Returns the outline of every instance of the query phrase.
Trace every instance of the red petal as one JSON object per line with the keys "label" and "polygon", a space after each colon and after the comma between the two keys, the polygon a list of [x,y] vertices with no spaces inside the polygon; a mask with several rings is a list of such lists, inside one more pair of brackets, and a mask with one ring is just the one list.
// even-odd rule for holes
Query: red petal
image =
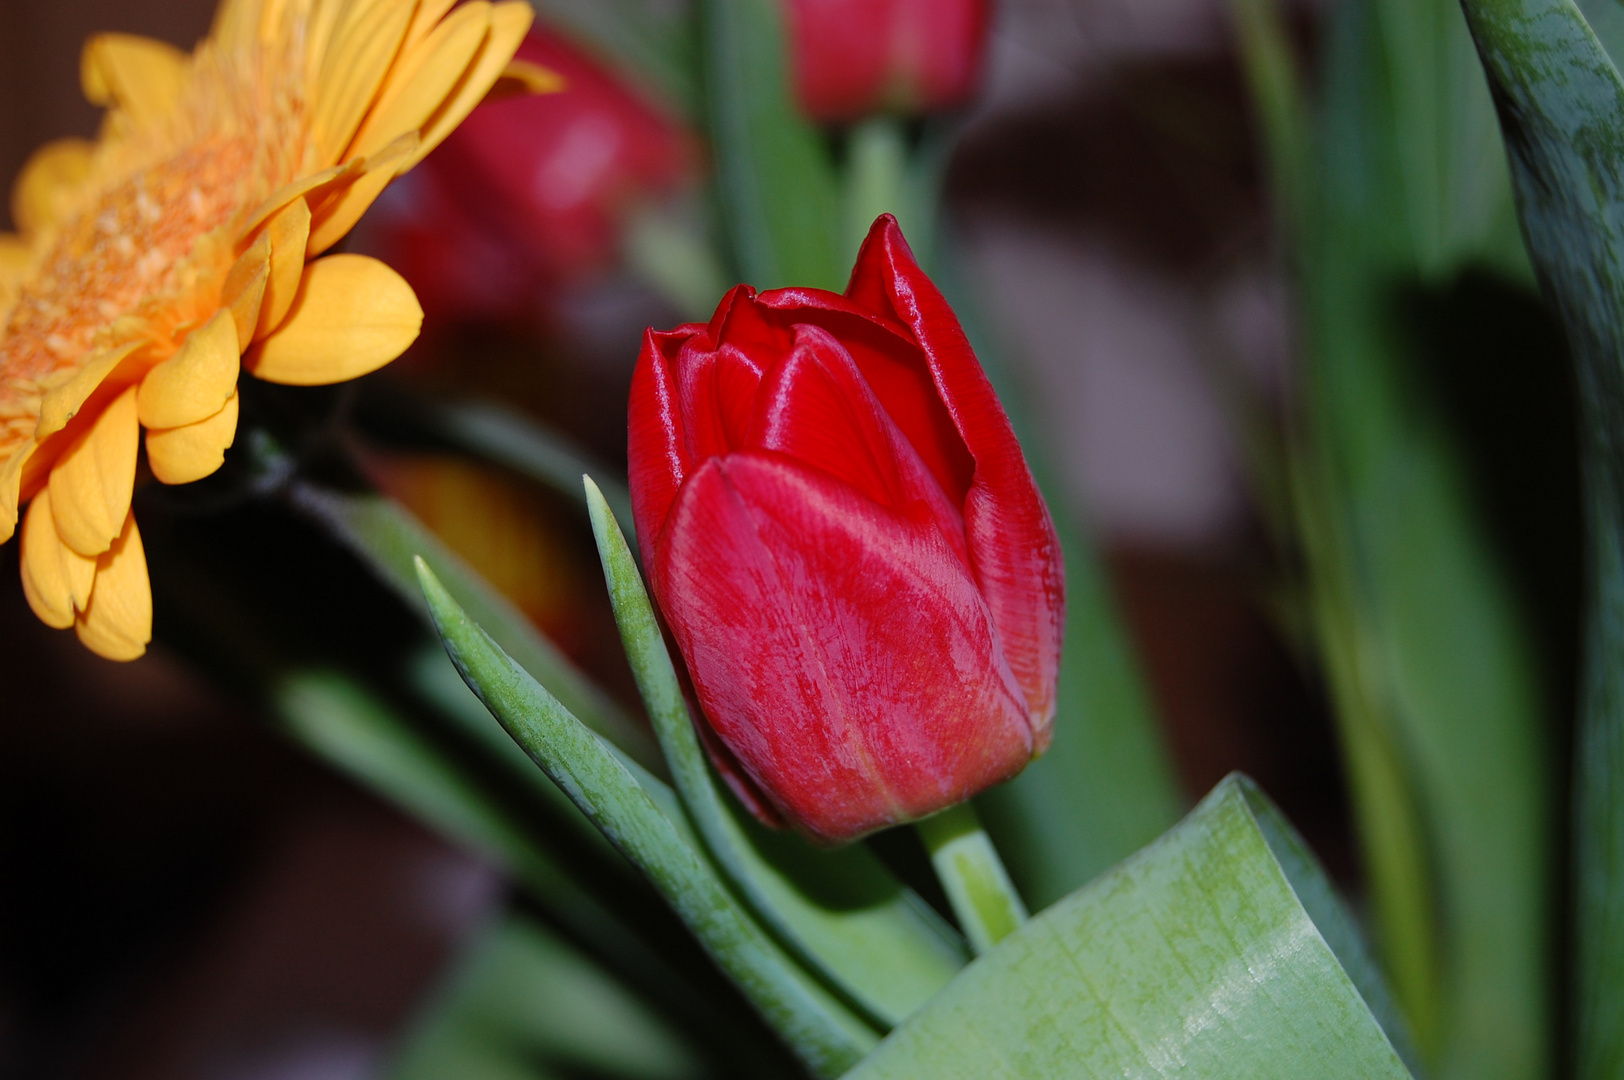
{"label": "red petal", "polygon": [[774,456],[748,452],[706,462],[687,482],[676,502],[653,566],[657,592],[686,660],[707,719],[760,790],[800,829],[824,841],[840,841],[936,811],[1016,773],[1032,756],[1034,739],[1022,693],[1000,652],[997,632],[976,586],[936,529],[886,511],[842,483]]}
{"label": "red petal", "polygon": [[673,364],[674,358],[685,342],[705,329],[695,323],[666,333],[648,330],[633,374],[628,413],[628,467],[634,519],[640,545],[647,561],[681,483],[693,466],[687,450]]}
{"label": "red petal", "polygon": [[941,530],[964,565],[969,566],[962,517],[867,384],[849,352],[830,333],[815,325],[798,326],[795,346],[788,357],[768,374],[761,384],[747,446],[776,451],[836,477],[887,509],[931,520]]}
{"label": "red petal", "polygon": [[1046,505],[1039,493],[1007,417],[946,299],[918,266],[894,218],[886,214],[875,222],[857,259],[847,294],[853,302],[889,315],[908,328],[921,347],[939,395],[975,464],[974,481],[963,503],[970,550],[978,581],[992,610],[1010,665],[1026,692],[1034,717],[1045,724],[1052,717],[1059,660],[1064,598],[1064,572],[1061,552]]}
{"label": "red petal", "polygon": [[691,460],[699,462],[745,447],[757,389],[763,373],[763,365],[730,343],[714,349],[705,337],[693,337],[683,344],[676,361],[680,405],[686,425],[687,448]]}
{"label": "red petal", "polygon": [[955,504],[961,502],[971,483],[975,466],[961,439],[952,418],[939,397],[924,356],[908,329],[896,321],[889,307],[879,310],[864,308],[835,293],[815,289],[796,288],[769,291],[756,298],[760,307],[773,310],[786,324],[815,324],[831,332],[847,348],[871,388]]}

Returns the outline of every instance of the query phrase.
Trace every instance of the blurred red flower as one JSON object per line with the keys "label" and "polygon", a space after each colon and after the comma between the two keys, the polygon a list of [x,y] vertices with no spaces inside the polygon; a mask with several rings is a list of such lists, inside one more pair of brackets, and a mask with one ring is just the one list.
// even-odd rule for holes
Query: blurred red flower
{"label": "blurred red flower", "polygon": [[787,27],[794,61],[795,86],[802,108],[818,122],[841,123],[879,112],[915,114],[962,104],[979,85],[990,25],[990,0],[786,0]]}
{"label": "blurred red flower", "polygon": [[693,135],[605,67],[549,29],[537,24],[516,55],[564,76],[563,92],[493,101],[479,107],[453,136],[403,180],[370,232],[379,253],[406,277],[420,297],[430,328],[438,321],[523,317],[533,313],[558,286],[597,275],[615,263],[622,223],[638,206],[670,196],[696,177],[699,157]]}

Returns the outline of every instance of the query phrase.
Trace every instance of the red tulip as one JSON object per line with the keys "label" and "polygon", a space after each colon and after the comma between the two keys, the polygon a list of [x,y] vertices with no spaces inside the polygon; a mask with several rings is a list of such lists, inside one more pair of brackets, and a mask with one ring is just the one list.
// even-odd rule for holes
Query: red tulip
{"label": "red tulip", "polygon": [[794,64],[796,90],[803,109],[817,121],[839,123],[879,112],[917,113],[959,105],[973,93],[979,82],[990,22],[990,0],[787,0],[786,23]]}
{"label": "red tulip", "polygon": [[431,322],[443,316],[484,318],[529,314],[539,299],[560,284],[602,271],[614,262],[623,218],[639,204],[671,194],[696,175],[698,159],[693,136],[587,55],[538,22],[516,55],[564,76],[563,92],[490,102],[476,109],[451,137],[400,184],[400,192],[374,230],[388,257],[414,286]]}
{"label": "red tulip", "polygon": [[1016,774],[1049,743],[1061,634],[1064,571],[1054,528],[1007,418],[950,307],[916,263],[893,217],[874,223],[844,295],[811,288],[732,289],[709,322],[647,333],[632,383],[629,448],[634,515],[654,593],[685,659],[705,718],[699,727],[720,769],[751,808],[770,823],[788,823],[821,842],[839,842],[941,810]]}

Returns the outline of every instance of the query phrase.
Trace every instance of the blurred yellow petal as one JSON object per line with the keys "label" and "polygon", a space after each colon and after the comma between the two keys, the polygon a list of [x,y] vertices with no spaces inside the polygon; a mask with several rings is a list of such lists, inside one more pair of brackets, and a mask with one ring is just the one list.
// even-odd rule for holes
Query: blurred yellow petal
{"label": "blurred yellow petal", "polygon": [[222,303],[230,310],[237,333],[239,354],[247,349],[255,334],[270,273],[271,239],[269,232],[262,232],[259,238],[237,261],[228,273],[221,292]]}
{"label": "blurred yellow petal", "polygon": [[533,10],[521,0],[505,0],[492,8],[490,31],[481,50],[453,95],[431,120],[422,132],[422,143],[414,160],[421,160],[456,128],[482,99],[507,66],[518,46],[523,40],[534,18]]}
{"label": "blurred yellow petal", "polygon": [[301,198],[290,203],[269,221],[264,232],[270,241],[269,271],[254,337],[258,339],[267,336],[281,324],[294,302],[305,265],[311,219],[308,204]]}
{"label": "blurred yellow petal", "polygon": [[95,653],[110,660],[125,661],[136,659],[144,653],[152,633],[152,598],[143,545],[132,514],[127,513],[123,529],[108,551],[97,559],[95,580],[88,608],[81,612],[76,623],[76,631],[80,641]]}
{"label": "blurred yellow petal", "polygon": [[[456,0],[420,0],[416,7],[406,38],[406,46],[410,47],[420,42],[434,31],[452,8]],[[391,80],[396,77],[392,73]]]}
{"label": "blurred yellow petal", "polygon": [[79,555],[62,543],[56,531],[48,492],[40,492],[30,504],[19,539],[22,585],[29,605],[41,621],[54,628],[65,629],[74,624],[75,612],[87,605],[95,578],[96,558]]}
{"label": "blurred yellow petal", "polygon": [[467,71],[488,35],[491,5],[485,0],[473,0],[460,6],[419,43],[409,43],[376,106],[357,134],[351,153],[363,155],[374,153],[404,132],[419,130],[447,99]]}
{"label": "blurred yellow petal", "polygon": [[142,425],[151,428],[172,428],[195,423],[219,412],[234,393],[240,367],[237,331],[230,310],[222,309],[187,337],[179,350],[148,373],[140,385],[137,399],[139,419]]}
{"label": "blurred yellow petal", "polygon": [[372,107],[397,56],[413,14],[413,5],[383,0],[361,0],[353,5],[348,17],[337,27],[332,48],[314,93],[315,108],[311,127],[319,163],[336,163],[346,157],[345,153],[367,111]]}
{"label": "blurred yellow petal", "polygon": [[323,68],[336,26],[354,4],[354,0],[309,0],[308,5],[310,12],[306,33],[305,81],[307,85],[315,85]]}
{"label": "blurred yellow petal", "polygon": [[94,145],[86,140],[71,138],[47,143],[34,153],[24,165],[13,186],[11,205],[13,221],[24,234],[32,234],[58,223],[71,212],[75,204],[75,193],[93,169]]}
{"label": "blurred yellow petal", "polygon": [[527,61],[515,59],[509,62],[484,99],[486,102],[516,97],[555,93],[567,89],[567,81],[563,75],[544,66]]}
{"label": "blurred yellow petal", "polygon": [[36,447],[35,442],[29,441],[11,452],[9,456],[0,461],[0,543],[10,540],[15,531],[21,499],[21,488],[24,469]]}
{"label": "blurred yellow petal", "polygon": [[233,443],[239,417],[239,395],[234,391],[223,408],[213,416],[188,425],[166,429],[148,429],[145,440],[148,464],[157,479],[166,484],[190,483],[212,474],[222,465],[225,452]]}
{"label": "blurred yellow petal", "polygon": [[418,336],[423,314],[413,291],[401,276],[382,262],[363,256],[340,253],[311,263],[306,267],[299,293],[285,323],[244,357],[245,366],[260,379],[291,385],[323,385],[355,378],[379,368],[401,354]]}
{"label": "blurred yellow petal", "polygon": [[139,126],[148,125],[172,113],[186,82],[190,60],[187,54],[164,42],[127,34],[105,33],[91,37],[81,54],[81,81],[86,98],[93,104],[115,106],[121,109]]}
{"label": "blurred yellow petal", "polygon": [[51,469],[48,487],[57,531],[63,542],[84,556],[100,555],[118,536],[128,512],[133,489],[139,440],[135,387],[131,387],[106,407],[83,432],[74,438]]}
{"label": "blurred yellow petal", "polygon": [[316,256],[343,238],[416,152],[420,140],[414,130],[399,138],[366,161],[363,174],[356,182],[335,193],[312,212],[312,225],[306,252],[307,258]]}
{"label": "blurred yellow petal", "polygon": [[45,394],[42,400],[40,418],[34,434],[35,440],[42,441],[66,427],[101,386],[125,361],[139,351],[146,342],[135,341],[92,355],[72,379]]}

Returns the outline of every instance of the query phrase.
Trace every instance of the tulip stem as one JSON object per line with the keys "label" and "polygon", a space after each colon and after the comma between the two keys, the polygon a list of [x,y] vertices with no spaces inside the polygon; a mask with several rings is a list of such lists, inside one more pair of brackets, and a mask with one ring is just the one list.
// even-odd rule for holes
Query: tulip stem
{"label": "tulip stem", "polygon": [[1027,918],[1027,910],[972,805],[966,801],[915,824],[963,931],[978,955],[987,951],[1019,927]]}

